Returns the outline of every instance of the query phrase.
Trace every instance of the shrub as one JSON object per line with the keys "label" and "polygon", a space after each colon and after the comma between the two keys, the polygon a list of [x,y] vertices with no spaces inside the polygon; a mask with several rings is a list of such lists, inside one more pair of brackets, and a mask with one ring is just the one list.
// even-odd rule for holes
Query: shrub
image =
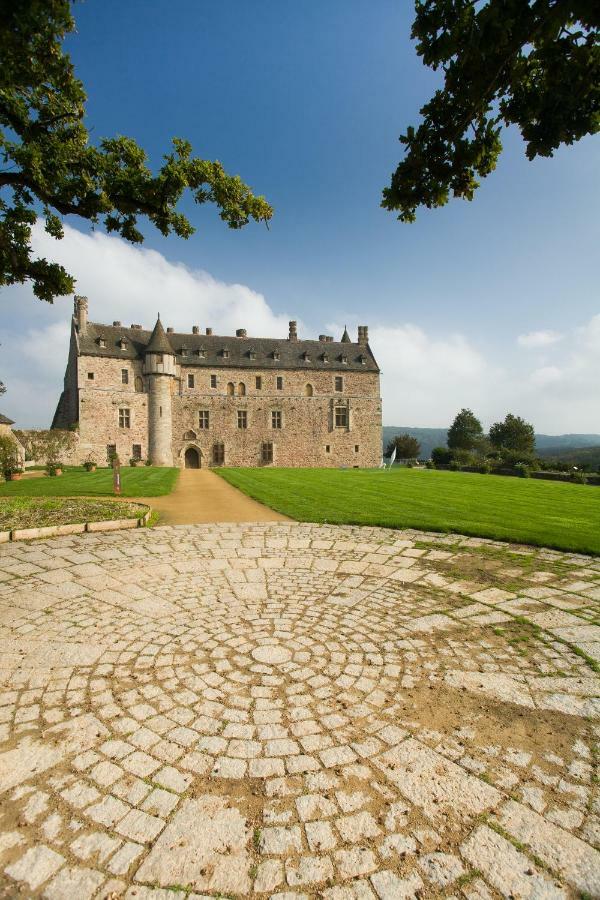
{"label": "shrub", "polygon": [[435,469],[435,467],[436,467],[434,462],[431,458],[430,460],[427,460],[425,464],[427,469]]}
{"label": "shrub", "polygon": [[507,468],[516,468],[519,464],[523,464],[531,471],[535,471],[539,469],[539,464],[535,456],[523,451],[503,450],[501,453],[501,460],[500,465]]}
{"label": "shrub", "polygon": [[17,443],[9,435],[2,435],[0,438],[0,467],[5,477],[12,474],[22,472],[22,468],[19,455]]}
{"label": "shrub", "polygon": [[56,461],[49,461],[46,466],[45,470],[47,475],[53,477],[58,475],[59,471],[61,471],[63,467],[60,461],[54,460]]}
{"label": "shrub", "polygon": [[517,462],[514,466],[514,468],[519,477],[526,478],[530,477],[530,470],[528,465],[524,462]]}
{"label": "shrub", "polygon": [[453,458],[453,452],[449,449],[445,447],[437,447],[432,450],[431,455],[432,462],[436,465],[448,465]]}
{"label": "shrub", "polygon": [[461,463],[457,460],[456,459],[452,459],[449,464],[449,466],[450,470],[455,471],[459,471],[461,467]]}
{"label": "shrub", "polygon": [[490,474],[492,470],[491,463],[486,460],[478,466],[478,472],[481,474]]}
{"label": "shrub", "polygon": [[474,453],[472,451],[464,449],[457,449],[452,451],[452,458],[462,466],[470,466],[476,464],[477,460]]}
{"label": "shrub", "polygon": [[84,467],[88,472],[92,470],[97,467],[97,462],[94,457],[90,454],[86,459],[83,464]]}
{"label": "shrub", "polygon": [[587,484],[587,478],[584,472],[579,470],[573,470],[570,474],[570,479],[573,483],[582,484]]}

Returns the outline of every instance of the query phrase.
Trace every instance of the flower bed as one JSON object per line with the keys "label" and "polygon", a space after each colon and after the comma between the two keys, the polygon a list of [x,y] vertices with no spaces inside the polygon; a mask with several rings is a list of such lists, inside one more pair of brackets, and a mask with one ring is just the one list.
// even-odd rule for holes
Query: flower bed
{"label": "flower bed", "polygon": [[124,522],[123,527],[135,527],[140,519],[146,516],[149,511],[147,505],[118,501],[86,498],[32,497],[0,497],[0,532],[13,532],[32,529],[44,529],[60,526],[81,526],[79,530],[95,530],[89,527],[97,523]]}

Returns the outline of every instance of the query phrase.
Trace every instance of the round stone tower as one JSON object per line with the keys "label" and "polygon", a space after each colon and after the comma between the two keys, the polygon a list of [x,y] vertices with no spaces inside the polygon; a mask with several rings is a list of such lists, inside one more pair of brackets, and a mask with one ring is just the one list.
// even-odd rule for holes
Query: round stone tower
{"label": "round stone tower", "polygon": [[148,378],[149,389],[148,398],[148,456],[151,464],[157,466],[173,466],[172,437],[172,385],[176,372],[176,359],[175,354],[163,327],[159,316],[144,354],[144,373]]}

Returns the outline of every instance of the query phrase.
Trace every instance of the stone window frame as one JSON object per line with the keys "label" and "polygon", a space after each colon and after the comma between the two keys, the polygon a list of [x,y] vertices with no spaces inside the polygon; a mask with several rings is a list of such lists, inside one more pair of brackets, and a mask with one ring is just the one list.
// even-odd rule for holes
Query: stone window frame
{"label": "stone window frame", "polygon": [[334,391],[337,393],[342,393],[344,390],[344,376],[340,375],[334,375]]}
{"label": "stone window frame", "polygon": [[88,370],[87,375],[87,380],[90,381],[96,380],[95,379],[95,373],[93,372],[89,372]]}
{"label": "stone window frame", "polygon": [[271,428],[274,430],[281,430],[283,426],[283,415],[281,410],[271,410]]}
{"label": "stone window frame", "polygon": [[326,446],[325,444],[325,452],[326,454],[330,454],[331,452],[331,447],[328,443]]}
{"label": "stone window frame", "polygon": [[276,388],[279,392],[280,391],[284,390],[284,383],[283,376],[276,376]]}
{"label": "stone window frame", "polygon": [[334,408],[334,427],[337,429],[342,429],[347,430],[349,425],[349,410],[347,406],[337,404]]}
{"label": "stone window frame", "polygon": [[216,389],[218,385],[218,381],[217,376],[216,374],[210,374],[210,388],[212,389]]}
{"label": "stone window frame", "polygon": [[305,384],[304,393],[304,395],[308,397],[313,397],[314,395],[314,387],[312,383],[309,382]]}
{"label": "stone window frame", "polygon": [[238,429],[243,430],[247,430],[248,426],[248,415],[247,410],[243,409],[237,409],[237,425]]}
{"label": "stone window frame", "polygon": [[256,376],[255,377],[255,389],[258,390],[262,390],[262,376],[258,375]]}
{"label": "stone window frame", "polygon": [[137,460],[142,460],[142,444],[132,444],[132,459]]}
{"label": "stone window frame", "polygon": [[109,464],[112,464],[112,460],[117,456],[117,448],[116,444],[106,444],[106,457]]}
{"label": "stone window frame", "polygon": [[267,465],[272,464],[274,460],[274,445],[272,441],[265,441],[261,443],[261,465]]}
{"label": "stone window frame", "polygon": [[126,407],[120,407],[118,411],[118,416],[119,428],[131,428],[131,412],[130,408]]}
{"label": "stone window frame", "polygon": [[128,341],[124,338],[120,338],[118,342],[119,349],[125,352],[128,348]]}
{"label": "stone window frame", "polygon": [[187,376],[187,387],[190,388],[194,388],[195,386],[195,375],[192,373],[188,373]]}
{"label": "stone window frame", "polygon": [[103,338],[98,338],[98,345],[99,347],[104,349],[107,347],[107,343],[105,339]]}
{"label": "stone window frame", "polygon": [[210,427],[210,410],[198,410],[198,425],[199,429],[204,430],[208,430]]}
{"label": "stone window frame", "polygon": [[219,466],[224,465],[225,461],[225,446],[223,442],[215,442],[212,446],[212,461],[213,465]]}
{"label": "stone window frame", "polygon": [[361,452],[360,451],[359,445],[357,443],[354,448],[354,452],[357,453]]}
{"label": "stone window frame", "polygon": [[125,368],[124,368],[122,369],[121,370],[121,381],[122,385],[129,385],[129,370]]}

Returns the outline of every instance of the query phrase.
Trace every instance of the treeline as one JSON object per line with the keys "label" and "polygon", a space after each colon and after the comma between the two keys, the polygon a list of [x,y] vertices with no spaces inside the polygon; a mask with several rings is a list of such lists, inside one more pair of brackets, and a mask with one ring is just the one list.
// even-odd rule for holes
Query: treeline
{"label": "treeline", "polygon": [[[583,480],[583,474],[571,465],[540,457],[536,455],[534,426],[522,418],[509,412],[502,421],[494,423],[486,434],[480,421],[470,409],[461,409],[448,431],[446,445],[435,447],[431,452],[431,457],[426,463],[431,467],[458,469],[467,468],[482,472],[491,472],[497,470],[507,470],[526,477],[533,471],[571,471],[573,480]],[[395,436],[386,449],[386,455],[390,456],[396,448],[396,460],[417,461],[422,451],[418,439],[408,434]]]}

